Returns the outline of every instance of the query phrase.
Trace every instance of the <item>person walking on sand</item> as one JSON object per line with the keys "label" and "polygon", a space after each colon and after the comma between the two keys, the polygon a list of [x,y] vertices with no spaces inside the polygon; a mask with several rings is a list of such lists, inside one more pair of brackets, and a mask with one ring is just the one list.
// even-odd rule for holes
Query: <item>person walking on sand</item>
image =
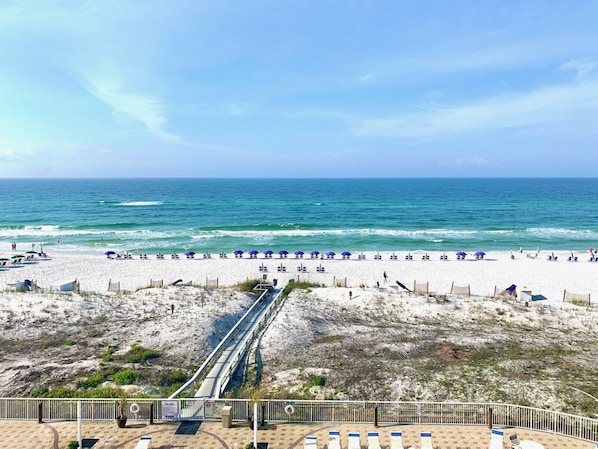
{"label": "person walking on sand", "polygon": [[388,276],[385,270],[383,274],[384,282],[386,285],[388,281]]}

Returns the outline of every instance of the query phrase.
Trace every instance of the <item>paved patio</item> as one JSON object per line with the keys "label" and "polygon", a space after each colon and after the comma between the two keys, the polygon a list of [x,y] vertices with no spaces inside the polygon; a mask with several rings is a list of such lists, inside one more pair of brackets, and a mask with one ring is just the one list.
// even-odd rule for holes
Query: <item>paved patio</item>
{"label": "paved patio", "polygon": [[[269,425],[267,429],[258,431],[258,443],[267,443],[267,449],[302,449],[305,435],[317,435],[319,449],[326,449],[329,428],[341,430],[341,443],[343,449],[347,447],[347,432],[354,431],[361,433],[361,448],[367,448],[367,431],[378,430],[382,449],[389,448],[390,430],[402,430],[405,447],[419,448],[419,433],[424,430],[432,432],[434,449],[488,449],[490,438],[489,428],[478,426],[429,426],[407,425],[384,425],[376,428],[371,424],[318,423],[300,424],[277,423]],[[244,449],[246,444],[253,441],[253,432],[248,426],[237,423],[231,428],[223,428],[221,422],[203,422],[195,429],[193,425],[179,430],[180,424],[172,422],[150,425],[146,422],[129,421],[124,429],[118,428],[115,422],[85,422],[82,426],[84,446],[96,449],[134,449],[141,436],[148,435],[152,437],[152,449]],[[31,421],[0,421],[0,448],[61,449],[66,448],[69,442],[77,439],[77,422],[52,422],[39,424]],[[595,444],[542,432],[535,432],[521,429],[505,428],[505,448],[509,448],[508,436],[516,432],[521,440],[531,440],[541,443],[545,449],[595,449]],[[181,430],[191,434],[181,434]]]}

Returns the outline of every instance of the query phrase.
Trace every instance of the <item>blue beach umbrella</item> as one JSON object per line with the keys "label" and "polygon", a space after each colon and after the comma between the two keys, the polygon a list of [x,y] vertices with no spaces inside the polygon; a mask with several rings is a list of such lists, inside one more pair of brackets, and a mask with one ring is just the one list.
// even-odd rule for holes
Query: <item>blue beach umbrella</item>
{"label": "blue beach umbrella", "polygon": [[108,251],[107,251],[103,254],[107,255],[105,256],[112,255],[116,254],[115,251],[112,251],[110,250]]}
{"label": "blue beach umbrella", "polygon": [[463,251],[460,251],[455,254],[458,256],[466,256],[467,254],[467,253]]}
{"label": "blue beach umbrella", "polygon": [[238,249],[234,251],[234,255],[242,255],[244,252],[242,250]]}
{"label": "blue beach umbrella", "polygon": [[351,253],[349,251],[345,251],[340,254],[345,257],[351,256]]}
{"label": "blue beach umbrella", "polygon": [[256,250],[253,250],[249,251],[249,254],[252,255],[257,255],[258,253],[258,251]]}
{"label": "blue beach umbrella", "polygon": [[304,255],[304,252],[299,250],[297,252],[296,250],[294,254],[297,255]]}
{"label": "blue beach umbrella", "polygon": [[473,254],[477,257],[482,257],[486,255],[486,253],[482,251],[478,251]]}
{"label": "blue beach umbrella", "polygon": [[281,255],[288,255],[288,251],[286,250],[280,250],[279,253]]}
{"label": "blue beach umbrella", "polygon": [[194,251],[188,251],[184,253],[186,257],[187,256],[192,256],[196,254]]}
{"label": "blue beach umbrella", "polygon": [[272,255],[273,253],[273,251],[271,250],[266,250],[262,253],[264,253],[264,255]]}
{"label": "blue beach umbrella", "polygon": [[335,256],[335,252],[331,251],[329,251],[325,254],[328,256]]}
{"label": "blue beach umbrella", "polygon": [[312,250],[314,251],[310,251],[310,255],[317,256],[321,253],[320,252],[316,250]]}

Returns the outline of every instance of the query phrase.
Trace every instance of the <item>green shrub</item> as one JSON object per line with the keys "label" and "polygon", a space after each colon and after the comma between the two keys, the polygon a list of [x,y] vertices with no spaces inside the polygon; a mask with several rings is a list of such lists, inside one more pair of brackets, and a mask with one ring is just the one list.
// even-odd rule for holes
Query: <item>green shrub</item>
{"label": "green shrub", "polygon": [[114,379],[113,377],[114,382],[118,385],[126,385],[133,384],[137,381],[139,377],[139,372],[132,370],[128,369],[124,370],[118,372],[114,374]]}
{"label": "green shrub", "polygon": [[98,372],[84,380],[79,383],[79,387],[82,388],[94,388],[96,387],[105,381],[105,376],[102,372]]}
{"label": "green shrub", "polygon": [[137,344],[133,344],[128,352],[123,355],[123,360],[127,363],[141,363],[147,360],[159,357],[159,353],[154,350],[145,348]]}

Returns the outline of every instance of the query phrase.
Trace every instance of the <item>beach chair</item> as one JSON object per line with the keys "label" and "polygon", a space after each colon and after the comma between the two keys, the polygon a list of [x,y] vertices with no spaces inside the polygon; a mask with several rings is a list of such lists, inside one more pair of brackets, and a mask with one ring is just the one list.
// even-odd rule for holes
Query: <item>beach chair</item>
{"label": "beach chair", "polygon": [[432,436],[431,432],[421,432],[420,435],[420,449],[433,449],[432,440]]}
{"label": "beach chair", "polygon": [[489,449],[504,449],[504,431],[499,429],[492,429],[491,432],[491,438],[489,446]]}
{"label": "beach chair", "polygon": [[390,449],[404,449],[402,436],[402,432],[400,431],[391,431],[390,438]]}
{"label": "beach chair", "polygon": [[317,437],[312,435],[309,435],[305,437],[304,445],[304,449],[317,449]]}
{"label": "beach chair", "polygon": [[368,443],[368,449],[381,449],[379,438],[379,433],[376,431],[371,431],[367,433]]}
{"label": "beach chair", "polygon": [[149,449],[152,447],[151,442],[151,436],[141,436],[137,444],[134,449]]}
{"label": "beach chair", "polygon": [[511,449],[522,449],[520,443],[519,439],[516,433],[509,436],[510,444]]}
{"label": "beach chair", "polygon": [[357,432],[349,432],[348,435],[348,442],[347,449],[361,449],[360,438],[360,434]]}
{"label": "beach chair", "polygon": [[340,438],[340,431],[338,430],[329,430],[328,435],[328,444],[327,449],[341,449]]}

